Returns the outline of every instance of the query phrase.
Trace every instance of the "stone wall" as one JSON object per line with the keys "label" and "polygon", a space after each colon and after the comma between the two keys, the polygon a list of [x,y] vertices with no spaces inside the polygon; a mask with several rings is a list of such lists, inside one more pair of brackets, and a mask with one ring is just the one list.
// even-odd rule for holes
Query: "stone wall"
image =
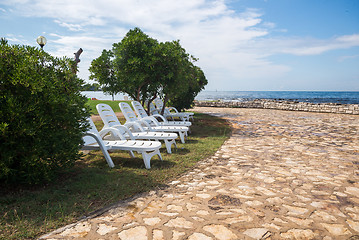
{"label": "stone wall", "polygon": [[237,108],[251,108],[272,109],[294,111],[319,112],[322,113],[329,113],[350,114],[359,115],[359,104],[349,104],[327,103],[314,103],[300,102],[280,100],[256,99],[257,100],[240,102],[232,101],[195,101],[195,106],[200,107],[224,107],[228,108],[232,107]]}

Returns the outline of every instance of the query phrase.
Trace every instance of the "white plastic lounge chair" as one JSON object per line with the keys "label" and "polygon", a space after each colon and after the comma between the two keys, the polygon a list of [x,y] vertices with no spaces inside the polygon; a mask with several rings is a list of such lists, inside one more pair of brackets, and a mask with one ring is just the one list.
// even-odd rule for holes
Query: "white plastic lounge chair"
{"label": "white plastic lounge chair", "polygon": [[96,108],[104,124],[104,129],[109,128],[115,128],[119,130],[123,136],[124,136],[128,139],[132,139],[158,140],[164,141],[168,153],[172,153],[171,150],[172,143],[176,147],[175,139],[179,136],[175,133],[157,132],[146,132],[138,123],[134,122],[130,122],[125,124],[126,125],[122,125],[118,119],[113,110],[109,105],[105,104],[97,104]]}
{"label": "white plastic lounge chair", "polygon": [[[126,140],[124,136],[115,128],[107,128],[98,132],[92,120],[88,118],[90,125],[90,129],[83,138],[84,144],[81,150],[94,150],[101,149],[104,154],[108,164],[111,167],[115,167],[107,151],[112,150],[121,150],[130,151],[131,157],[134,157],[133,151],[135,151],[142,154],[143,160],[146,168],[150,170],[150,161],[153,156],[158,155],[161,161],[162,157],[159,150],[161,146],[161,143],[157,141],[150,141],[130,140]],[[120,140],[112,141],[103,140],[103,137],[109,133],[113,134],[117,138]]]}
{"label": "white plastic lounge chair", "polygon": [[[158,125],[163,126],[184,126],[189,127],[193,124],[191,122],[187,121],[169,121],[161,115],[159,114],[153,114],[150,116],[149,116],[141,104],[137,101],[132,101],[131,103],[138,117],[141,119],[151,118],[158,122]],[[160,121],[156,120],[158,119],[162,120]]]}
{"label": "white plastic lounge chair", "polygon": [[[172,107],[166,107],[164,111],[164,115],[166,118],[170,118],[173,119],[177,117],[181,119],[182,120],[189,121],[191,118],[193,121],[193,117],[194,113],[192,112],[179,112],[176,108]],[[159,112],[161,111],[163,106],[163,102],[160,98],[156,98],[154,101],[155,104],[157,109]],[[170,112],[173,111],[175,112]]]}
{"label": "white plastic lounge chair", "polygon": [[[187,136],[188,128],[189,127],[171,126],[161,126],[157,124],[153,120],[149,119],[138,119],[136,115],[130,106],[125,102],[120,102],[119,105],[122,112],[128,123],[129,122],[137,122],[143,127],[145,131],[153,131],[168,132],[172,132],[177,133],[180,137],[182,143],[185,143],[185,136]],[[153,124],[152,126],[150,125]]]}

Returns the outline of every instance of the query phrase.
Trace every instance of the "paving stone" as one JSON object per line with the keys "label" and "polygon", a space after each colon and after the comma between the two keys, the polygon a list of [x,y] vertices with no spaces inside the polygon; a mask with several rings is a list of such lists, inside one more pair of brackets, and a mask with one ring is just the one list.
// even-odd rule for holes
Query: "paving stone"
{"label": "paving stone", "polygon": [[308,229],[292,229],[280,234],[281,238],[286,239],[304,240],[307,240],[316,239],[317,236],[312,230]]}
{"label": "paving stone", "polygon": [[168,205],[167,208],[167,210],[177,211],[178,212],[182,212],[183,210],[184,209],[180,206],[174,205]]}
{"label": "paving stone", "polygon": [[359,222],[357,222],[353,221],[349,219],[346,221],[350,227],[354,230],[359,233]]}
{"label": "paving stone", "polygon": [[335,236],[338,236],[351,234],[351,232],[342,224],[333,224],[321,223],[322,226],[328,231]]}
{"label": "paving stone", "polygon": [[172,240],[177,240],[182,239],[182,238],[185,234],[185,232],[181,232],[179,231],[173,230],[172,235]]}
{"label": "paving stone", "polygon": [[277,111],[262,109],[243,109],[195,108],[199,111],[221,114],[232,126],[232,135],[214,155],[198,163],[192,170],[169,182],[167,188],[140,195],[123,206],[116,207],[98,217],[72,225],[49,234],[39,239],[68,239],[101,237],[101,239],[171,239],[175,240],[194,239],[314,239],[334,240],[339,239],[352,240],[359,239],[359,164],[358,160],[359,132],[359,115],[321,114],[301,112]]}
{"label": "paving stone", "polygon": [[252,229],[248,229],[242,233],[254,239],[264,239],[264,236],[268,236],[269,238],[268,234],[269,236],[268,231],[268,229],[264,228],[250,228]]}
{"label": "paving stone", "polygon": [[328,222],[337,222],[337,218],[336,217],[331,215],[326,212],[322,211],[315,211],[311,216],[311,218],[321,221]]}
{"label": "paving stone", "polygon": [[162,230],[154,229],[153,231],[153,235],[152,239],[155,240],[165,240],[164,235]]}
{"label": "paving stone", "polygon": [[67,229],[60,234],[61,236],[68,237],[66,236],[71,237],[78,238],[86,236],[90,231],[91,230],[91,226],[90,223],[86,222],[81,222],[77,224],[74,227]]}
{"label": "paving stone", "polygon": [[203,229],[208,232],[209,232],[214,235],[217,239],[222,240],[228,240],[237,239],[237,236],[230,230],[224,226],[222,225],[207,225],[209,226],[204,226]]}
{"label": "paving stone", "polygon": [[345,193],[353,195],[357,197],[359,197],[359,188],[355,187],[346,187]]}
{"label": "paving stone", "polygon": [[201,233],[194,233],[188,237],[188,240],[212,240],[212,238],[205,235]]}
{"label": "paving stone", "polygon": [[308,209],[300,207],[291,206],[287,205],[284,204],[283,206],[288,209],[289,213],[287,214],[292,215],[302,215],[308,212]]}
{"label": "paving stone", "polygon": [[106,224],[99,224],[99,226],[97,232],[97,233],[101,235],[105,235],[117,229],[116,227],[110,226]]}
{"label": "paving stone", "polygon": [[253,221],[253,218],[252,217],[248,215],[243,215],[245,216],[240,216],[232,218],[227,218],[225,221],[225,223],[230,224],[238,223],[243,222],[249,222]]}
{"label": "paving stone", "polygon": [[146,225],[153,226],[157,224],[161,221],[161,219],[157,217],[153,217],[155,218],[143,218],[143,220]]}
{"label": "paving stone", "polygon": [[123,232],[118,233],[118,237],[122,240],[147,240],[147,228],[143,226],[139,226],[127,230],[121,231]]}
{"label": "paving stone", "polygon": [[193,223],[189,221],[188,222],[185,218],[181,217],[176,217],[178,218],[172,219],[165,224],[164,225],[168,227],[177,228],[187,228],[185,229],[193,228]]}

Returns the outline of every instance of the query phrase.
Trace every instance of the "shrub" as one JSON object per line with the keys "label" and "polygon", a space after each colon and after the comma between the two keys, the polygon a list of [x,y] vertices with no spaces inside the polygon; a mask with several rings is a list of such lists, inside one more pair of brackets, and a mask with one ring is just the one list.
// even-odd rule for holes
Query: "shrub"
{"label": "shrub", "polygon": [[75,160],[79,158],[79,146],[82,140],[82,134],[86,129],[85,121],[89,111],[85,108],[86,98],[81,95],[80,89],[83,82],[72,73],[73,61],[67,58],[55,58],[38,48],[27,46],[9,45],[5,39],[1,39],[0,44],[0,155],[0,183],[36,184],[53,179],[59,171],[71,167]]}

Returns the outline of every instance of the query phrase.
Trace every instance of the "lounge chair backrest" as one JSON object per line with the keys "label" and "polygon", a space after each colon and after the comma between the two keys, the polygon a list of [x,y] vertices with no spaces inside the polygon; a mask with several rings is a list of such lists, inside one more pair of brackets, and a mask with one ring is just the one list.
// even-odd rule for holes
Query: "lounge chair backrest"
{"label": "lounge chair backrest", "polygon": [[[117,125],[121,125],[121,124],[112,108],[109,105],[105,104],[98,104],[97,103],[96,108],[104,124],[104,128],[106,128],[113,127]],[[124,135],[126,134],[124,130],[122,129],[118,129],[122,135]]]}
{"label": "lounge chair backrest", "polygon": [[160,114],[158,110],[152,102],[150,104],[150,114],[152,115],[156,114]]}
{"label": "lounge chair backrest", "polygon": [[132,101],[132,103],[131,103],[133,107],[134,108],[137,115],[140,118],[148,117],[148,114],[147,113],[141,104],[137,101]]}
{"label": "lounge chair backrest", "polygon": [[[98,137],[98,138],[102,139],[101,138],[99,135],[99,133],[94,123],[91,118],[87,118],[88,123],[89,121],[90,126],[89,130],[86,132],[90,132],[97,135]],[[83,137],[84,145],[89,145],[97,143],[97,142],[93,137],[87,136],[85,136]]]}
{"label": "lounge chair backrest", "polygon": [[124,102],[120,102],[119,105],[122,112],[127,121],[130,122],[137,121],[138,119],[135,114],[134,112],[128,103]]}
{"label": "lounge chair backrest", "polygon": [[163,106],[163,102],[160,98],[156,98],[154,101],[154,105],[155,104],[157,109],[160,110],[161,110]]}

